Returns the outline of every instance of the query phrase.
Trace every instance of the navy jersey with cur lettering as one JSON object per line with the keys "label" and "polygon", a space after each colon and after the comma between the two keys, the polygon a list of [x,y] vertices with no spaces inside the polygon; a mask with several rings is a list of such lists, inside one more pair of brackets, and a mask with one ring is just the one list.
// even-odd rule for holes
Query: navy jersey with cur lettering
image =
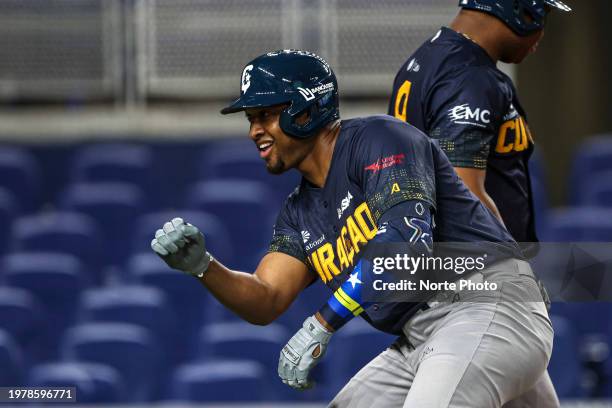
{"label": "navy jersey with cur lettering", "polygon": [[[389,215],[400,213],[405,217],[420,216],[417,208],[425,208],[433,218],[433,240],[439,242],[493,242],[509,248],[509,252],[518,251],[516,243],[501,224],[462,183],[436,141],[429,138],[413,126],[386,115],[341,121],[341,130],[336,140],[332,159],[324,187],[317,188],[304,179],[298,187],[287,199],[277,219],[269,251],[285,253],[305,263],[314,276],[318,277],[334,292],[345,282],[368,242],[373,239]],[[373,326],[381,330],[397,334],[399,325],[389,321],[382,307],[378,313],[368,310],[362,314]],[[416,311],[414,304],[406,303],[405,308],[405,318]],[[421,203],[415,208],[414,202]]]}
{"label": "navy jersey with cur lettering", "polygon": [[533,139],[526,121],[526,116],[518,100],[516,91],[510,78],[499,70],[484,49],[465,36],[444,26],[436,35],[426,41],[401,67],[395,79],[388,113],[415,126],[431,137],[438,140],[441,148],[455,167],[486,169],[485,189],[497,206],[508,230],[518,242],[537,242],[535,230],[531,189],[527,163],[533,151]]}

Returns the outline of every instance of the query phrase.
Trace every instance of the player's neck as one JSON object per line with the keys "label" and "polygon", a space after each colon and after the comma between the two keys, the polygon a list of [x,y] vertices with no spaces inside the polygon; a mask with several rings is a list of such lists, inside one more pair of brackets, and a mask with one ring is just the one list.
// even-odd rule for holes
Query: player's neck
{"label": "player's neck", "polygon": [[335,144],[340,131],[340,121],[324,129],[317,137],[318,138],[312,150],[305,159],[301,162],[297,168],[300,172],[309,182],[317,187],[322,188],[325,184],[331,165]]}
{"label": "player's neck", "polygon": [[499,24],[503,24],[494,17],[484,13],[471,10],[461,10],[452,22],[449,27],[453,30],[461,34],[478,45],[485,50],[492,60],[496,63],[500,60],[503,46],[500,41],[499,28]]}

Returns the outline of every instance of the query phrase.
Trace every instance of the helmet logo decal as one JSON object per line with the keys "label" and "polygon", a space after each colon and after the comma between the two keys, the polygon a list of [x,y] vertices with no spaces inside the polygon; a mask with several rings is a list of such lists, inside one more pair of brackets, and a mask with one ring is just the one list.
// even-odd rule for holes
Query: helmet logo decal
{"label": "helmet logo decal", "polygon": [[313,100],[315,98],[315,94],[321,94],[329,92],[334,90],[334,86],[333,82],[331,82],[326,84],[318,86],[314,88],[305,88],[299,87],[297,88],[300,93],[305,99],[307,101]]}
{"label": "helmet logo decal", "polygon": [[300,93],[305,99],[307,101],[313,100],[315,97],[314,93],[310,90],[307,88],[303,88],[299,87],[297,88]]}
{"label": "helmet logo decal", "polygon": [[241,87],[242,92],[243,94],[247,91],[251,84],[250,81],[251,77],[250,73],[253,69],[253,65],[252,64],[245,67],[242,74]]}

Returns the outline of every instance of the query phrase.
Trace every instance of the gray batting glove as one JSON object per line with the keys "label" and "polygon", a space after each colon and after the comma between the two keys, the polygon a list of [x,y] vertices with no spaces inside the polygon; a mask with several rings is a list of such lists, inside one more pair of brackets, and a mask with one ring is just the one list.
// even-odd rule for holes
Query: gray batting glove
{"label": "gray batting glove", "polygon": [[309,372],[318,363],[325,353],[330,339],[333,333],[327,330],[314,316],[310,316],[304,321],[303,326],[289,341],[283,348],[280,355],[278,369],[278,373],[283,383],[287,384],[296,389],[301,390],[312,387],[312,383],[308,379]]}
{"label": "gray batting glove", "polygon": [[204,235],[196,227],[187,223],[181,218],[174,218],[173,220],[164,224],[162,229],[157,230],[154,238],[151,243],[151,247],[171,268],[176,269],[197,277],[202,277],[206,271],[213,257],[206,251]]}

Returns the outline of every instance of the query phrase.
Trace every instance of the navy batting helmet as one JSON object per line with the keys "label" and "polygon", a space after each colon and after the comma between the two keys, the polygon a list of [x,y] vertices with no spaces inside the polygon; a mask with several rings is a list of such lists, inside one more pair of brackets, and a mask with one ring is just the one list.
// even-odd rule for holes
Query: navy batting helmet
{"label": "navy batting helmet", "polygon": [[[244,67],[241,80],[241,92],[240,97],[227,107],[221,110],[222,114],[234,113],[249,108],[265,107],[287,103],[288,107],[281,112],[279,123],[281,128],[286,134],[298,138],[307,138],[311,136],[328,123],[339,118],[338,86],[336,78],[330,66],[320,57],[310,52],[295,50],[280,50],[261,55],[250,62]],[[296,123],[296,118],[304,112],[308,112],[310,118],[306,123],[300,124]]]}
{"label": "navy batting helmet", "polygon": [[[545,6],[558,9],[564,11],[570,11],[572,9],[559,0],[460,0],[459,5],[464,8],[485,12],[494,15],[500,19],[517,34],[521,36],[526,36],[543,28],[547,12]],[[532,18],[525,18],[528,16]]]}

